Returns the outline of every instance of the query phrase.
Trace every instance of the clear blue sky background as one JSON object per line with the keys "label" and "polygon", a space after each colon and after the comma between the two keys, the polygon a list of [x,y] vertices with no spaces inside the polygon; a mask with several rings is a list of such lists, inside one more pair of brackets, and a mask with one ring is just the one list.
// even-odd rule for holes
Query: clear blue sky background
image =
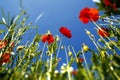
{"label": "clear blue sky background", "polygon": [[[84,29],[88,29],[89,30],[94,34],[96,34],[96,31],[94,29],[95,26],[92,23],[84,24],[80,21],[79,22],[79,18],[78,18],[80,10],[81,10],[85,7],[95,7],[95,3],[92,2],[92,0],[23,0],[23,8],[27,11],[30,16],[28,20],[33,22],[34,23],[36,19],[39,15],[40,13],[44,13],[43,15],[37,23],[36,25],[39,26],[39,33],[42,34],[46,33],[49,29],[53,35],[57,34],[60,35],[59,30],[59,29],[61,26],[65,26],[71,30],[72,32],[72,37],[71,39],[65,38],[63,40],[63,44],[68,45],[73,45],[76,51],[77,52],[80,48],[81,50],[81,44],[84,43],[88,45],[89,47],[94,49],[95,48],[91,41],[86,34]],[[7,12],[10,12],[10,14],[15,16],[16,15],[18,14],[20,9],[19,4],[19,0],[1,0],[0,3],[0,8],[3,8],[7,14]],[[85,58],[89,59],[90,55],[89,53],[84,55],[87,57]],[[60,55],[61,57],[66,55],[60,54]],[[0,19],[1,17],[1,12],[0,14]]]}

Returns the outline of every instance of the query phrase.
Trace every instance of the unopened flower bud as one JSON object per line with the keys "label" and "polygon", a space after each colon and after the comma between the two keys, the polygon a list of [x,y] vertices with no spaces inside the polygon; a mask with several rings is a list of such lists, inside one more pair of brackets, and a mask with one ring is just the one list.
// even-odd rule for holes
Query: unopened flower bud
{"label": "unopened flower bud", "polygon": [[50,51],[46,51],[46,55],[50,55]]}
{"label": "unopened flower bud", "polygon": [[21,50],[25,47],[23,46],[19,46],[18,45],[17,50]]}
{"label": "unopened flower bud", "polygon": [[91,35],[91,38],[94,38],[94,35]]}
{"label": "unopened flower bud", "polygon": [[89,35],[91,34],[90,31],[86,30],[86,34]]}
{"label": "unopened flower bud", "polygon": [[100,53],[101,57],[105,57],[105,51],[101,51]]}
{"label": "unopened flower bud", "polygon": [[85,52],[89,51],[89,47],[87,45],[83,44],[83,51]]}
{"label": "unopened flower bud", "polygon": [[56,41],[60,41],[60,39],[58,35],[56,35]]}
{"label": "unopened flower bud", "polygon": [[70,50],[68,53],[69,56],[72,56],[72,52]]}
{"label": "unopened flower bud", "polygon": [[64,46],[61,46],[61,49],[64,49]]}

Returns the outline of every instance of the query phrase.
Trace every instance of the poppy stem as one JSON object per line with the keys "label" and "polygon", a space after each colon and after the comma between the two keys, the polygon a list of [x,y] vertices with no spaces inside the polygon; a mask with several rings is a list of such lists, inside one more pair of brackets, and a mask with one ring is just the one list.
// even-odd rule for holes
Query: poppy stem
{"label": "poppy stem", "polygon": [[50,73],[52,70],[52,53],[50,56]]}
{"label": "poppy stem", "polygon": [[[102,30],[104,33],[104,29],[103,31],[96,22],[92,21],[96,26],[97,28]],[[112,44],[120,50],[119,47],[117,47],[112,41]],[[107,35],[106,37],[110,42],[111,40]]]}
{"label": "poppy stem", "polygon": [[77,61],[77,56],[73,46],[72,45],[72,49],[76,59]]}
{"label": "poppy stem", "polygon": [[68,64],[68,57],[67,53],[66,46],[64,46],[65,50],[66,58],[67,66]]}
{"label": "poppy stem", "polygon": [[56,57],[57,59],[60,51],[60,50],[62,42],[62,35],[61,37],[60,44],[59,45]]}
{"label": "poppy stem", "polygon": [[68,56],[66,48],[66,46],[64,46],[65,50],[66,57],[67,67],[68,79],[69,80],[71,80],[70,73],[69,68],[68,70],[69,66],[68,61]]}
{"label": "poppy stem", "polygon": [[92,38],[91,35],[88,35],[89,37],[92,41],[95,46],[100,53],[100,51],[98,45],[96,43],[95,39]]}
{"label": "poppy stem", "polygon": [[76,61],[77,60],[77,56],[73,46],[69,45],[68,48],[69,52],[70,51],[70,47],[71,47],[73,52],[75,56]]}
{"label": "poppy stem", "polygon": [[86,69],[87,69],[88,76],[90,79],[90,76],[89,71],[90,71],[88,66],[87,63],[84,53],[83,48],[81,48],[82,50],[82,55],[85,62]]}
{"label": "poppy stem", "polygon": [[51,76],[52,70],[52,53],[50,56],[50,67],[48,71],[48,80],[51,80]]}
{"label": "poppy stem", "polygon": [[44,52],[45,47],[47,42],[45,42],[43,46],[40,58],[42,61],[42,56]]}

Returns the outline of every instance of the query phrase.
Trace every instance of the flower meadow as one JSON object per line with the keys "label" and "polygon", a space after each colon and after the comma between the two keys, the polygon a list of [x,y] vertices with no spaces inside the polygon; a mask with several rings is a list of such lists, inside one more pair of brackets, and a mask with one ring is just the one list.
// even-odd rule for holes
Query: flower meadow
{"label": "flower meadow", "polygon": [[[3,36],[0,40],[0,80],[120,80],[120,15],[120,5],[119,7],[120,0],[94,0],[94,2],[97,6],[99,8],[90,7],[86,7],[81,10],[78,16],[80,22],[86,25],[90,23],[94,24],[94,27],[97,33],[97,40],[95,34],[91,32],[86,28],[85,30],[86,34],[91,42],[95,47],[95,49],[91,49],[88,44],[85,43],[81,44],[80,50],[76,51],[74,47],[70,44],[67,46],[62,43],[64,40],[63,36],[67,39],[71,39],[73,37],[72,32],[69,28],[65,26],[61,26],[59,30],[58,31],[60,32],[62,36],[61,36],[57,34],[52,34],[52,32],[48,30],[48,32],[41,34],[36,33],[32,41],[27,40],[27,42],[25,43],[21,42],[28,31],[36,29],[37,31],[37,26],[33,26],[31,22],[27,22],[28,16],[25,10],[23,8],[20,12],[16,17],[10,17],[5,15],[4,10],[0,10],[2,11],[2,16],[0,19],[0,36]],[[88,64],[85,54],[91,54],[90,60],[92,64]],[[59,68],[59,62],[64,58],[66,62],[64,62]],[[64,56],[60,58],[58,56],[60,55],[60,51],[63,51]],[[74,68],[73,64],[76,64],[76,68]],[[100,15],[100,12],[104,13]],[[40,47],[42,44],[42,48]],[[30,34],[27,34],[28,35],[30,36]]]}

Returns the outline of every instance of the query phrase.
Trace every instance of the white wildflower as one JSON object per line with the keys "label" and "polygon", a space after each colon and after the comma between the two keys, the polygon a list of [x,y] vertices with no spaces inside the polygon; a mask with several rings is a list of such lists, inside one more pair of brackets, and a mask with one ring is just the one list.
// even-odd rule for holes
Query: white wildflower
{"label": "white wildflower", "polygon": [[100,0],[93,0],[93,2],[101,3],[100,2]]}

